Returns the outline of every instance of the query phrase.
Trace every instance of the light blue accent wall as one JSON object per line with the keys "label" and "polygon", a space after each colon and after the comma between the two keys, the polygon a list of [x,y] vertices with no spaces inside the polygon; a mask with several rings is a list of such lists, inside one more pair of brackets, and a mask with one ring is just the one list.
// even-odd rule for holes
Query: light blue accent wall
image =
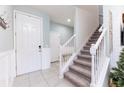
{"label": "light blue accent wall", "polygon": [[57,36],[59,33],[60,39],[60,44],[62,44],[62,45],[69,39],[74,35],[74,27],[72,27],[64,25],[58,23],[52,22],[50,22],[50,34],[53,33],[55,33]]}
{"label": "light blue accent wall", "polygon": [[50,20],[48,15],[40,11],[39,11],[36,9],[31,8],[27,6],[19,5],[18,6],[14,6],[14,9],[17,10],[24,12],[25,12],[38,16],[43,18],[43,47],[49,47],[49,34],[50,24]]}

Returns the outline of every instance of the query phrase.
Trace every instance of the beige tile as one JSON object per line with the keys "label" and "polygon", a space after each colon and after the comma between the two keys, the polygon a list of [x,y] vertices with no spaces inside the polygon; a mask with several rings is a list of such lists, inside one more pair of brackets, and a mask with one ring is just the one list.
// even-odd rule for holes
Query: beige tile
{"label": "beige tile", "polygon": [[41,71],[40,70],[38,71],[34,71],[36,72],[29,73],[29,77],[35,78],[40,76],[41,78]]}
{"label": "beige tile", "polygon": [[30,87],[28,86],[33,87],[74,87],[74,85],[70,83],[70,82],[65,79],[59,79],[59,63],[55,62],[57,63],[52,63],[51,68],[46,70],[38,71],[34,72],[24,75],[20,76],[15,78],[13,86],[20,87]]}
{"label": "beige tile", "polygon": [[58,67],[59,66],[59,62],[54,62],[50,64],[52,65],[50,66],[54,67]]}
{"label": "beige tile", "polygon": [[56,63],[52,63],[51,66],[54,68],[58,69],[59,67],[59,62],[54,62]]}
{"label": "beige tile", "polygon": [[[59,79],[59,75],[58,70],[57,71],[55,67],[53,68],[51,68],[47,70],[42,71],[43,76],[47,82],[49,86],[53,87],[54,86],[58,83]],[[52,66],[53,66],[53,65],[52,64]]]}
{"label": "beige tile", "polygon": [[65,79],[61,79],[57,85],[55,86],[58,87],[76,87],[74,85]]}
{"label": "beige tile", "polygon": [[16,87],[29,87],[29,76],[27,75],[24,75],[16,77],[13,83],[13,86]]}
{"label": "beige tile", "polygon": [[41,71],[36,71],[38,72],[30,73],[29,76],[30,86],[35,87],[43,87],[48,86],[48,85],[44,78],[43,79],[43,74],[42,76]]}
{"label": "beige tile", "polygon": [[42,82],[40,83],[35,84],[37,83],[35,83],[30,85],[30,87],[49,87],[47,83],[45,82],[46,83]]}
{"label": "beige tile", "polygon": [[49,77],[45,77],[45,79],[50,87],[53,87],[57,85],[59,81],[59,78],[56,76],[50,78]]}
{"label": "beige tile", "polygon": [[43,76],[48,78],[57,77],[58,77],[58,72],[54,70],[50,69],[48,70],[46,70],[42,71]]}
{"label": "beige tile", "polygon": [[29,87],[30,86],[29,82],[25,81],[26,82],[15,82],[13,85],[13,87]]}

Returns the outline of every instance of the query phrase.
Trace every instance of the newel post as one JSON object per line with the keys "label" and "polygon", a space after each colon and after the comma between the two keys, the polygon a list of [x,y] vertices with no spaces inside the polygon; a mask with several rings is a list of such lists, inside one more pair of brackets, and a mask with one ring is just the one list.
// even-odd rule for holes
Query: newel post
{"label": "newel post", "polygon": [[60,47],[59,51],[60,49],[59,54],[59,78],[63,78],[62,67],[62,46],[60,44]]}
{"label": "newel post", "polygon": [[91,82],[90,86],[93,87],[95,86],[95,59],[96,51],[95,44],[91,44],[90,52],[91,56],[91,62],[92,60],[91,65]]}

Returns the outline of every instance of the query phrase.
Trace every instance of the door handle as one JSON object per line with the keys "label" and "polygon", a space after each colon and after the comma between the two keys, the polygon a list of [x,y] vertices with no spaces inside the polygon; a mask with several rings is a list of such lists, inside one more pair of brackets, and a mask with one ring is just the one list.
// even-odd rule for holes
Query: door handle
{"label": "door handle", "polygon": [[37,46],[39,47],[39,52],[43,52],[41,50],[41,45]]}

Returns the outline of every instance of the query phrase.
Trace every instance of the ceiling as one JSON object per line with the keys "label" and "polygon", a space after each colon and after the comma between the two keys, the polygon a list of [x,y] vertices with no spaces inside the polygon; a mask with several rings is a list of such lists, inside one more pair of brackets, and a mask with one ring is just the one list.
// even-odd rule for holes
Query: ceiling
{"label": "ceiling", "polygon": [[[53,21],[57,23],[73,27],[74,25],[74,21],[75,11],[75,7],[76,7],[87,10],[88,11],[96,11],[96,7],[97,8],[99,7],[96,5],[32,5],[28,7],[30,7],[36,9],[49,15],[51,21]],[[68,17],[70,20],[71,18],[71,22],[67,22]]]}
{"label": "ceiling", "polygon": [[[36,9],[49,15],[51,21],[53,21],[57,23],[69,26],[73,27],[74,25],[74,19],[75,11],[75,7],[71,5],[31,5],[33,6],[28,6],[35,9]],[[71,22],[67,22],[68,17],[70,20],[71,18]]]}
{"label": "ceiling", "polygon": [[96,11],[96,9],[97,9],[99,5],[77,5],[77,7],[78,7],[85,10],[90,11]]}

